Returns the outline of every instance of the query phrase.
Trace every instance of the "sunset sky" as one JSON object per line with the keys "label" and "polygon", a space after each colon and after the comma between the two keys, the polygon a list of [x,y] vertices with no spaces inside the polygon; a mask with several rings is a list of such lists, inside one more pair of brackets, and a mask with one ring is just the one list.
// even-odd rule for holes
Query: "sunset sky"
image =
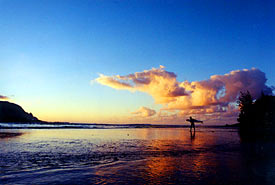
{"label": "sunset sky", "polygon": [[84,123],[142,123],[165,124],[183,124],[189,115],[204,120],[206,124],[216,124],[235,123],[238,112],[235,102],[240,90],[249,90],[255,98],[263,91],[271,95],[275,84],[275,2],[258,0],[246,1],[233,0],[201,1],[188,0],[176,1],[163,1],[139,0],[135,1],[117,0],[111,1],[97,0],[0,0],[0,60],[1,64],[0,99],[20,104],[27,112],[31,112],[41,120],[50,121],[63,121]]}

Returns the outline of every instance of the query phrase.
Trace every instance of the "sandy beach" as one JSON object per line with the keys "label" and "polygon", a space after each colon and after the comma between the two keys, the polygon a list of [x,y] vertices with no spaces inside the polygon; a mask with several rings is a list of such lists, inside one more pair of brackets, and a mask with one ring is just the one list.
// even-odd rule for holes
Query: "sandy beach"
{"label": "sandy beach", "polygon": [[11,133],[13,132],[9,133],[5,132],[0,132],[0,138],[5,138],[16,137],[22,135],[22,133]]}
{"label": "sandy beach", "polygon": [[137,129],[21,129],[1,130],[0,145],[0,184],[7,184],[260,184],[272,184],[275,179],[274,175],[275,163],[274,157],[260,157],[251,145],[245,145],[240,142],[237,129],[207,128],[198,128],[195,136],[191,136],[188,128],[141,128]]}

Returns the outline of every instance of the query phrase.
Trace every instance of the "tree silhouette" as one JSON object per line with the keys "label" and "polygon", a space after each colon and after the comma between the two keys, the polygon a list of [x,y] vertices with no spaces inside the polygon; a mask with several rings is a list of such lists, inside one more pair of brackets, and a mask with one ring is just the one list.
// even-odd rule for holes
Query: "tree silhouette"
{"label": "tree silhouette", "polygon": [[239,106],[240,111],[239,118],[237,119],[239,123],[241,123],[243,125],[252,124],[253,110],[252,105],[253,107],[253,99],[249,91],[245,92],[240,92],[240,94],[239,98],[237,102]]}
{"label": "tree silhouette", "polygon": [[254,100],[249,91],[244,92],[240,92],[239,98],[237,102],[239,106],[240,111],[238,119],[237,119],[240,124],[240,134],[242,138],[249,139],[257,139],[255,140],[264,139],[270,139],[270,138],[274,139],[275,135],[274,136],[275,130],[275,96],[262,94],[260,98]]}

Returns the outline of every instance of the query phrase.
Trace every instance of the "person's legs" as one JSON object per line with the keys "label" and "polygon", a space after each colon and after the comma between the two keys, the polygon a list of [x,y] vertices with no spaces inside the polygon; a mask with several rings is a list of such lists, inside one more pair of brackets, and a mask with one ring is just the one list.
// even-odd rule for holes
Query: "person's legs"
{"label": "person's legs", "polygon": [[190,130],[191,133],[192,129],[193,127],[195,130],[194,123],[191,123]]}

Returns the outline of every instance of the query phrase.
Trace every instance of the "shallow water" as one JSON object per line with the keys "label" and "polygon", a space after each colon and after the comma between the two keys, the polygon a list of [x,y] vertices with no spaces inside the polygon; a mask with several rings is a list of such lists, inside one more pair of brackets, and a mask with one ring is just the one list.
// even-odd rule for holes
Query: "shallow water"
{"label": "shallow water", "polygon": [[261,144],[241,143],[239,137],[237,129],[208,128],[198,128],[195,136],[191,135],[188,128],[132,128],[130,129],[12,129],[1,129],[0,133],[22,133],[20,134],[11,134],[12,137],[0,137],[0,184],[275,184],[275,165],[273,143]]}

